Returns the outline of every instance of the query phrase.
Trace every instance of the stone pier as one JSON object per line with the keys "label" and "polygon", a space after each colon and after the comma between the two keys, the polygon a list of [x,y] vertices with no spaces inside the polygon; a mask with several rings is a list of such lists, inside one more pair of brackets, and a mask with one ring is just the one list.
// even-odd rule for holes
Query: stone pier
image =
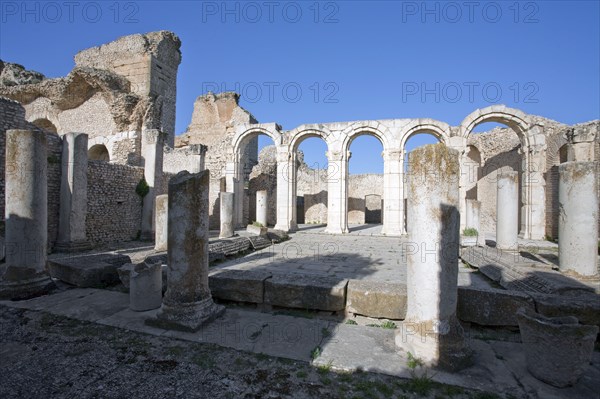
{"label": "stone pier", "polygon": [[155,251],[166,251],[168,247],[168,194],[156,196],[155,203]]}
{"label": "stone pier", "polygon": [[497,214],[496,237],[496,248],[509,251],[518,251],[518,225],[519,201],[518,197],[519,193],[518,172],[514,171],[506,171],[498,174],[497,189]]}
{"label": "stone pier", "polygon": [[45,294],[54,286],[45,270],[47,257],[47,145],[46,136],[42,133],[26,130],[7,130],[6,137],[5,221],[6,268],[4,273],[0,278],[0,298],[19,299]]}
{"label": "stone pier", "polygon": [[266,190],[256,191],[256,221],[266,227],[267,227],[268,201],[268,194]]}
{"label": "stone pier", "polygon": [[477,242],[478,246],[486,246],[485,235],[480,226],[480,216],[481,202],[476,200],[472,200],[468,199],[470,200],[466,200],[466,219],[465,228],[473,228],[478,231]]}
{"label": "stone pier", "polygon": [[559,228],[558,232],[559,248],[559,271],[586,277],[598,275],[598,255],[597,251],[598,237],[598,188],[596,174],[596,162],[568,162],[559,165]]}
{"label": "stone pier", "polygon": [[219,238],[228,238],[234,236],[233,216],[234,198],[234,194],[230,192],[220,192],[220,231]]}
{"label": "stone pier", "polygon": [[86,236],[87,190],[88,144],[88,135],[83,133],[68,133],[63,136],[63,144],[61,162],[60,214],[59,223],[58,238],[55,249],[61,252],[76,252],[90,249],[91,245]]}
{"label": "stone pier", "polygon": [[457,304],[458,257],[460,233],[459,192],[459,152],[440,144],[421,147],[412,151],[409,157],[409,170],[407,218],[408,240],[403,249],[407,256],[407,315],[396,334],[396,345],[405,351],[420,359],[428,366],[451,370],[455,370],[465,367],[469,362],[469,351],[464,341],[464,332],[456,316]]}
{"label": "stone pier", "polygon": [[144,178],[149,187],[149,191],[143,199],[141,231],[141,238],[145,240],[151,240],[154,236],[154,216],[156,192],[155,187],[162,174],[163,166],[163,156],[164,138],[162,133],[156,129],[147,129],[142,132],[142,145],[141,150],[144,163]]}
{"label": "stone pier", "polygon": [[192,331],[196,331],[205,323],[221,315],[224,311],[224,307],[213,302],[208,283],[209,203],[209,169],[195,174],[184,171],[179,173],[169,181],[168,196],[168,249],[167,254],[168,273],[167,290],[163,299],[163,303],[155,319],[148,319],[149,324],[165,328]]}

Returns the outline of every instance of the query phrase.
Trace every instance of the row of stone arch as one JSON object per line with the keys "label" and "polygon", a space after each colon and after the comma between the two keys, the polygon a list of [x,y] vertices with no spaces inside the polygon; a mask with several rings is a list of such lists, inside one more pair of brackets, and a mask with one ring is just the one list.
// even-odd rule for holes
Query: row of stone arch
{"label": "row of stone arch", "polygon": [[[488,122],[501,123],[514,130],[519,137],[522,162],[521,167],[522,177],[521,184],[522,200],[520,233],[523,238],[540,239],[544,237],[545,207],[544,173],[545,169],[545,137],[542,126],[534,122],[524,112],[501,105],[495,105],[482,109],[478,109],[466,117],[458,127],[452,127],[446,123],[430,119],[363,121],[348,123],[317,124],[303,125],[289,131],[282,131],[281,127],[274,123],[239,126],[232,140],[232,149],[226,171],[227,191],[235,192],[235,221],[240,226],[243,221],[243,188],[244,183],[242,154],[246,144],[257,135],[263,134],[270,137],[277,148],[277,222],[275,228],[288,231],[296,229],[296,152],[301,142],[310,137],[319,137],[326,143],[328,162],[328,205],[327,232],[337,234],[348,233],[347,211],[348,207],[348,170],[349,148],[354,139],[362,135],[372,135],[382,143],[384,166],[384,220],[382,233],[389,235],[401,235],[405,233],[403,192],[404,188],[404,172],[403,167],[407,140],[414,135],[424,133],[433,135],[443,144],[458,150],[466,158],[469,137],[477,125]],[[465,205],[465,182],[461,182],[462,203],[461,207],[464,212]]]}

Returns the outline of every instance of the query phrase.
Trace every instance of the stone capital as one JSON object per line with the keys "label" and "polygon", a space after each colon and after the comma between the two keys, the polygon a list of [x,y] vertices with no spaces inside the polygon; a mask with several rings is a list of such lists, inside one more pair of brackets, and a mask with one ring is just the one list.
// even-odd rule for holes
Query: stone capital
{"label": "stone capital", "polygon": [[401,162],[404,156],[403,151],[398,149],[393,149],[395,150],[384,150],[381,154],[385,162],[386,161],[392,161]]}

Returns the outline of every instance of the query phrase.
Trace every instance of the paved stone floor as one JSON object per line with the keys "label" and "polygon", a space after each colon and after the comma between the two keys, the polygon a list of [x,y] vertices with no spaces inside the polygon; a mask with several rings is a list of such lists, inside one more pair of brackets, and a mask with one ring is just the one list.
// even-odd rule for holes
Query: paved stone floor
{"label": "paved stone floor", "polygon": [[[406,261],[401,247],[407,238],[383,236],[379,234],[381,225],[352,225],[348,235],[332,235],[324,233],[324,225],[301,225],[298,231],[291,234],[291,240],[264,249],[239,258],[226,261],[213,268],[218,269],[264,270],[274,273],[292,273],[316,275],[346,279],[369,280],[406,283]],[[467,267],[459,266],[459,285],[490,287],[488,280]]]}

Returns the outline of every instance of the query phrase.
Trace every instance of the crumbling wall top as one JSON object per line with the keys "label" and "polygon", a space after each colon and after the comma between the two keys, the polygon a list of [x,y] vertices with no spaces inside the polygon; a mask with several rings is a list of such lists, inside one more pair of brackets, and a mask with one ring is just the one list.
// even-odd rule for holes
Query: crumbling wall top
{"label": "crumbling wall top", "polygon": [[177,67],[181,61],[181,42],[179,38],[175,33],[168,31],[158,31],[142,34],[137,34],[125,36],[109,43],[83,50],[76,54],[74,58],[77,66],[85,66],[103,69],[110,69],[124,60],[136,55],[152,55],[161,61],[173,67]]}

